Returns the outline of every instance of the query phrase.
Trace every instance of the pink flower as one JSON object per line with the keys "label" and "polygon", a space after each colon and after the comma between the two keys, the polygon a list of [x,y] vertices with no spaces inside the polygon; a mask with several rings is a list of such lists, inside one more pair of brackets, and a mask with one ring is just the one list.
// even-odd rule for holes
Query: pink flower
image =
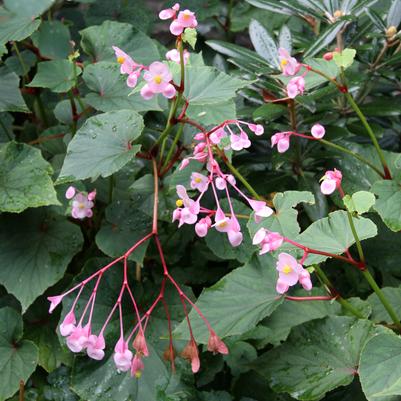
{"label": "pink flower", "polygon": [[209,178],[199,173],[195,172],[194,171],[191,175],[191,180],[190,185],[192,189],[196,189],[200,192],[204,192],[208,189],[209,183]]}
{"label": "pink flower", "polygon": [[277,292],[282,294],[286,292],[290,286],[294,285],[298,282],[299,274],[303,271],[302,267],[293,256],[283,252],[279,254],[277,263],[276,268],[279,272],[279,276],[276,287]]}
{"label": "pink flower", "polygon": [[303,77],[302,76],[298,76],[291,79],[287,85],[287,96],[293,99],[298,95],[302,95],[305,89],[305,81]]}
{"label": "pink flower", "polygon": [[224,128],[220,128],[210,134],[209,138],[212,143],[216,145],[218,145],[223,138],[227,137],[227,134]]}
{"label": "pink flower", "polygon": [[87,194],[89,195],[87,197],[89,201],[94,201],[96,197],[97,194],[96,189],[94,190]]}
{"label": "pink flower", "polygon": [[103,359],[105,354],[104,351],[105,346],[105,342],[104,338],[102,334],[98,336],[94,335],[90,335],[87,342],[86,352],[89,357],[96,360],[101,360]]}
{"label": "pink flower", "polygon": [[342,172],[336,169],[335,169],[333,170],[328,170],[322,178],[322,182],[320,187],[323,194],[328,195],[332,194],[335,190],[341,186],[342,176]]}
{"label": "pink flower", "polygon": [[283,75],[286,76],[292,76],[296,74],[297,74],[300,69],[301,65],[299,64],[295,58],[291,57],[287,50],[283,48],[279,48],[278,52],[279,54],[279,58],[281,67],[283,71]]}
{"label": "pink flower", "polygon": [[93,214],[92,209],[94,205],[93,201],[90,201],[87,196],[83,193],[79,192],[81,193],[76,194],[72,202],[72,209],[71,214],[73,218],[78,219],[83,219],[86,217],[90,218]]}
{"label": "pink flower", "polygon": [[159,18],[163,20],[171,19],[175,17],[177,12],[178,11],[180,7],[179,3],[177,3],[171,8],[162,10],[159,14]]}
{"label": "pink flower", "polygon": [[63,296],[59,295],[60,296],[55,296],[47,297],[48,301],[50,302],[49,313],[52,313],[55,308],[60,304],[63,298]]}
{"label": "pink flower", "polygon": [[237,135],[233,133],[231,133],[230,138],[231,148],[234,150],[239,151],[245,148],[249,148],[251,145],[251,143],[249,139],[247,134],[243,131],[241,131],[239,135]]}
{"label": "pink flower", "polygon": [[184,169],[189,165],[190,161],[188,158],[184,158],[181,163],[179,167],[179,170],[183,170]]}
{"label": "pink flower", "polygon": [[230,218],[226,217],[224,213],[220,207],[218,207],[214,218],[215,222],[213,226],[217,231],[222,232],[228,232],[230,229]]}
{"label": "pink flower", "polygon": [[128,344],[125,342],[123,337],[120,337],[114,349],[115,352],[113,357],[117,370],[121,372],[125,372],[129,370],[131,366],[131,363],[133,355],[131,351],[128,348]]}
{"label": "pink flower", "polygon": [[66,190],[65,196],[66,198],[67,199],[69,200],[73,198],[76,192],[76,191],[75,187],[71,186]]}
{"label": "pink flower", "polygon": [[239,246],[242,242],[243,238],[243,234],[241,232],[241,228],[239,223],[237,219],[233,214],[229,222],[229,228],[227,232],[227,234],[230,244],[234,247],[235,247]]}
{"label": "pink flower", "polygon": [[259,223],[262,219],[270,216],[273,214],[273,210],[269,207],[268,207],[266,203],[267,202],[248,199],[248,202],[253,210],[255,211],[254,219],[256,223]]}
{"label": "pink flower", "polygon": [[131,365],[131,376],[133,377],[140,378],[144,369],[144,364],[142,360],[140,355],[136,354],[133,359]]}
{"label": "pink flower", "polygon": [[89,336],[90,330],[90,325],[88,324],[82,328],[80,325],[74,328],[70,335],[67,338],[66,343],[68,348],[74,353],[79,352],[86,348]]}
{"label": "pink flower", "polygon": [[277,145],[277,149],[279,153],[283,153],[287,151],[289,149],[290,143],[290,139],[291,133],[289,132],[281,132],[274,134],[271,138],[271,145],[272,147],[276,145]]}
{"label": "pink flower", "polygon": [[200,367],[200,363],[197,345],[194,339],[191,339],[187,344],[182,352],[182,357],[190,361],[193,374],[198,372]]}
{"label": "pink flower", "polygon": [[283,294],[288,291],[289,287],[295,285],[299,281],[303,288],[308,291],[312,289],[312,284],[309,272],[300,265],[295,258],[290,255],[286,253],[280,253],[279,256],[276,268],[279,272],[279,277],[277,281],[276,287],[277,293]]}
{"label": "pink flower", "polygon": [[[173,49],[169,51],[165,55],[167,60],[170,60],[177,63],[178,64],[180,64],[180,53],[177,49]],[[191,54],[187,51],[189,50],[184,49],[183,54],[184,65],[186,65],[188,62],[190,55]]]}
{"label": "pink flower", "polygon": [[283,241],[283,237],[278,233],[269,231],[264,228],[260,228],[255,234],[253,238],[253,244],[262,246],[259,254],[262,255],[268,252],[271,252],[277,249],[282,245]]}
{"label": "pink flower", "polygon": [[220,190],[224,190],[227,186],[226,181],[226,179],[222,177],[216,177],[215,182],[216,188]]}
{"label": "pink flower", "polygon": [[60,334],[64,337],[68,336],[73,332],[76,327],[75,325],[76,321],[75,316],[73,311],[69,311],[71,312],[67,313],[63,321],[60,325]]}
{"label": "pink flower", "polygon": [[321,124],[317,123],[313,125],[311,129],[311,133],[314,138],[320,139],[324,137],[325,133],[325,128]]}
{"label": "pink flower", "polygon": [[170,32],[174,35],[176,36],[181,35],[185,28],[195,28],[198,24],[196,18],[195,13],[190,11],[191,10],[186,10],[179,12],[177,19],[176,19],[171,23],[170,28]]}
{"label": "pink flower", "polygon": [[177,185],[176,188],[177,194],[179,198],[176,202],[177,208],[173,213],[173,221],[179,220],[179,224],[178,227],[180,227],[184,224],[194,224],[197,220],[197,215],[199,214],[200,208],[199,202],[191,199],[188,197],[185,187],[181,185]]}
{"label": "pink flower", "polygon": [[196,234],[200,237],[204,237],[206,236],[208,231],[212,224],[212,222],[209,216],[205,216],[207,217],[201,219],[197,222],[195,226],[195,230]]}
{"label": "pink flower", "polygon": [[138,353],[141,355],[146,356],[146,357],[149,356],[146,340],[142,331],[143,330],[140,330],[137,335],[133,343],[133,346],[137,352]]}
{"label": "pink flower", "polygon": [[138,64],[127,54],[119,48],[115,46],[112,46],[113,49],[117,58],[117,62],[121,65],[120,70],[121,74],[127,74],[128,76],[127,81],[127,85],[132,88],[136,86],[138,78],[143,67],[142,65]]}
{"label": "pink flower", "polygon": [[263,134],[264,132],[264,127],[260,124],[253,124],[252,123],[248,124],[248,126],[251,131],[255,133],[255,135],[259,136]]}
{"label": "pink flower", "polygon": [[218,337],[216,333],[212,330],[209,337],[207,346],[207,350],[214,353],[214,354],[218,353],[223,354],[225,355],[229,353],[227,347],[223,341]]}
{"label": "pink flower", "polygon": [[176,92],[175,88],[170,82],[172,79],[172,75],[169,70],[167,66],[161,62],[153,62],[149,67],[148,71],[144,72],[144,78],[147,83],[141,90],[141,95],[147,100],[153,97],[157,93],[162,93],[165,97],[170,99],[175,96]]}

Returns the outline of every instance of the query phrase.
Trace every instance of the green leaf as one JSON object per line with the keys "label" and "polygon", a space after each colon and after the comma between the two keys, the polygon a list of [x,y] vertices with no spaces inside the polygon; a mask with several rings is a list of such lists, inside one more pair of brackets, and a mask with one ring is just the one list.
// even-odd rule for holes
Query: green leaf
{"label": "green leaf", "polygon": [[272,103],[268,103],[261,106],[254,110],[253,115],[254,120],[258,120],[262,119],[266,121],[271,121],[276,119],[288,111],[287,110],[285,106],[284,106]]}
{"label": "green leaf", "polygon": [[45,57],[65,59],[72,51],[72,46],[70,42],[70,33],[68,27],[60,21],[44,21],[37,32],[31,37],[34,44],[39,50],[41,55]]}
{"label": "green leaf", "polygon": [[[401,370],[401,366],[399,362],[401,355],[401,341],[400,337],[390,332],[391,333],[383,333],[373,337],[368,341],[362,351],[360,360],[359,373],[361,384],[366,397],[370,401],[382,401],[382,397],[397,396],[401,395],[401,384],[400,380]],[[399,399],[399,397],[394,397],[394,400]]]}
{"label": "green leaf", "polygon": [[271,68],[269,63],[265,59],[261,57],[255,52],[248,49],[244,47],[226,42],[215,40],[209,40],[205,43],[216,51],[230,57],[246,62],[250,62],[256,66],[266,67]]}
{"label": "green leaf", "polygon": [[4,0],[4,4],[5,8],[19,16],[29,17],[30,18],[34,18],[44,13],[47,9],[51,7],[55,0],[29,0],[28,2],[24,0]]}
{"label": "green leaf", "polygon": [[[251,329],[262,319],[270,315],[282,302],[282,297],[278,297],[275,287],[276,277],[276,272],[273,266],[273,260],[270,255],[266,255],[262,258],[254,257],[249,263],[232,271],[211,287],[205,289],[197,300],[196,304],[208,320],[213,328],[220,337],[239,335]],[[208,343],[208,331],[204,323],[193,308],[189,315],[196,340],[201,343]],[[183,320],[177,328],[174,334],[179,338],[188,338],[187,322]]]}
{"label": "green leaf", "polygon": [[[306,302],[284,301],[269,317],[263,320],[262,325],[268,329],[268,339],[271,344],[278,345],[287,338],[290,333],[291,329],[302,324],[315,319],[319,319],[330,315],[334,315],[338,314],[341,308],[337,302],[317,301]],[[315,296],[322,295],[327,295],[327,292],[321,289],[314,288],[309,295]],[[305,291],[301,289],[290,295],[305,296]]]}
{"label": "green leaf", "polygon": [[[138,210],[138,207],[132,202],[118,200],[108,205],[106,209],[106,218],[96,236],[96,243],[101,251],[107,255],[113,257],[121,256],[125,252],[138,241],[151,232],[152,222],[151,217]],[[149,243],[149,241],[139,247],[130,255],[130,259],[134,260],[135,262],[142,263]]]}
{"label": "green leaf", "polygon": [[182,40],[187,43],[193,48],[191,49],[195,49],[195,47],[197,39],[197,33],[196,29],[192,28],[186,28],[182,36]]}
{"label": "green leaf", "polygon": [[290,55],[292,51],[292,39],[291,32],[287,25],[283,25],[281,29],[280,28],[279,39],[279,48],[283,48],[287,50]]}
{"label": "green leaf", "polygon": [[352,213],[357,212],[355,213],[362,214],[368,212],[375,203],[376,199],[373,193],[366,191],[357,191],[352,196],[346,195],[343,199],[344,204],[348,211]]}
{"label": "green leaf", "polygon": [[102,114],[89,118],[76,134],[69,144],[66,157],[61,171],[57,181],[64,182],[89,178],[95,179],[100,176],[107,177],[118,171],[131,160],[140,149],[139,145],[131,146],[132,142],[140,136],[144,125],[142,117],[136,111],[123,110],[114,112],[110,112]]}
{"label": "green leaf", "polygon": [[271,231],[278,232],[287,237],[292,239],[300,233],[300,227],[297,220],[298,216],[298,212],[294,209],[298,204],[303,203],[314,204],[315,200],[313,194],[307,191],[287,191],[283,193],[277,193],[273,199],[273,203],[276,213],[265,219],[259,224],[255,223],[253,218],[250,219],[247,226],[252,239],[256,232],[259,228],[263,227]]}
{"label": "green leaf", "polygon": [[[38,70],[34,78],[27,86],[32,87],[37,87],[48,88],[57,93],[67,92],[75,85],[74,70],[73,62],[66,60],[55,60],[53,61],[46,61],[38,64]],[[81,75],[81,68],[76,66],[77,75]]]}
{"label": "green leaf", "polygon": [[337,33],[344,27],[345,23],[344,21],[338,21],[328,26],[324,32],[320,33],[317,39],[313,41],[313,44],[308,48],[304,54],[304,58],[310,57],[314,56],[323,50],[323,49],[328,48],[331,43],[336,37]]}
{"label": "green leaf", "polygon": [[26,383],[28,379],[35,369],[38,361],[38,350],[36,346],[33,342],[26,340],[22,340],[23,328],[23,324],[21,316],[13,309],[9,307],[0,308],[0,320],[2,324],[0,331],[0,347],[1,351],[0,356],[0,401],[3,401],[13,395],[19,389],[20,379]]}
{"label": "green leaf", "polygon": [[[314,222],[294,240],[307,247],[313,248],[318,250],[335,254],[343,254],[349,247],[355,243],[355,240],[351,230],[346,212],[341,210],[330,213],[327,217]],[[360,240],[362,240],[373,237],[377,235],[377,226],[369,219],[361,217],[357,218],[353,216],[353,221]],[[305,265],[309,265],[322,262],[328,258],[327,256],[310,254],[305,261]]]}
{"label": "green leaf", "polygon": [[115,55],[112,46],[116,46],[122,49],[128,54],[137,62],[147,65],[160,58],[160,54],[156,45],[148,36],[132,27],[130,24],[111,21],[106,21],[98,26],[91,26],[79,32],[82,38],[81,45],[84,51],[96,61],[115,61]]}
{"label": "green leaf", "polygon": [[360,106],[361,110],[365,115],[375,117],[386,117],[399,116],[401,113],[401,111],[397,104],[390,98],[379,97],[374,99],[368,103]]}
{"label": "green leaf", "polygon": [[[381,322],[392,322],[392,320],[388,314],[382,303],[376,294],[377,293],[372,293],[367,300],[372,307],[372,311],[371,320],[378,323]],[[383,287],[382,291],[395,311],[398,317],[401,319],[401,288],[389,287]]]}
{"label": "green leaf", "polygon": [[0,18],[1,22],[0,27],[0,44],[5,44],[10,41],[20,41],[28,37],[37,30],[41,23],[40,19],[33,19],[29,17],[23,16],[19,16],[0,7]]}
{"label": "green leaf", "polygon": [[20,60],[17,55],[12,55],[14,56],[9,57],[5,60],[5,64],[8,68],[10,70],[14,72],[19,76],[23,76],[36,64],[37,60],[35,54],[28,50],[20,51],[20,56],[23,62],[23,66]]}
{"label": "green leaf", "polygon": [[267,61],[272,67],[276,69],[280,69],[280,66],[278,56],[278,50],[274,40],[272,38],[263,25],[256,20],[252,20],[249,26],[249,34],[253,45],[257,53]]}
{"label": "green leaf", "polygon": [[157,95],[150,100],[144,100],[138,91],[130,96],[131,89],[127,86],[126,81],[127,76],[120,73],[120,65],[116,62],[99,62],[87,66],[84,71],[83,78],[88,88],[92,91],[85,96],[85,101],[90,105],[96,109],[104,112],[111,111],[115,111],[123,109],[141,111],[155,110],[160,111],[162,110],[158,102]]}
{"label": "green leaf", "polygon": [[385,224],[393,231],[397,232],[401,230],[401,210],[400,206],[401,202],[401,188],[395,181],[389,180],[382,180],[376,182],[371,189],[376,195],[378,198],[374,207],[374,208],[380,216]]}
{"label": "green leaf", "polygon": [[0,85],[2,89],[0,95],[0,111],[25,112],[30,112],[21,94],[19,87],[19,78],[14,72],[10,72],[7,68],[0,68]]}
{"label": "green leaf", "polygon": [[328,392],[338,387],[350,384],[353,380],[357,372],[361,350],[369,337],[375,334],[375,328],[368,320],[358,320],[348,317],[331,316],[324,319],[312,321],[297,327],[292,331],[287,341],[282,345],[264,354],[253,363],[253,368],[266,378],[274,391],[288,393],[294,398],[301,400],[319,400]]}
{"label": "green leaf", "polygon": [[49,163],[43,159],[40,151],[30,146],[12,141],[0,146],[0,211],[14,212],[18,213],[30,207],[37,207],[41,206],[59,204],[53,185],[51,178],[53,171]]}
{"label": "green leaf", "polygon": [[351,66],[354,60],[356,54],[356,50],[347,48],[339,52],[334,52],[333,55],[333,59],[336,64],[339,68],[347,69],[350,65]]}
{"label": "green leaf", "polygon": [[28,210],[20,215],[1,214],[0,219],[0,257],[2,261],[2,267],[0,271],[0,283],[4,285],[9,293],[13,294],[21,303],[23,312],[40,295],[49,287],[62,278],[69,263],[74,255],[80,250],[83,240],[79,227],[63,218],[47,214],[44,209]]}

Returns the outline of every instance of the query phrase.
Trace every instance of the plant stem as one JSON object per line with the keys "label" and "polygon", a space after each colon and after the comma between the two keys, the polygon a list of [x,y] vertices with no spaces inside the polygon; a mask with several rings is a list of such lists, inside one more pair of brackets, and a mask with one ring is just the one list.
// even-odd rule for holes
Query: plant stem
{"label": "plant stem", "polygon": [[258,194],[246,179],[242,175],[230,162],[223,152],[218,148],[216,147],[217,150],[219,155],[230,170],[242,183],[253,196],[255,199],[260,200],[261,198]]}
{"label": "plant stem", "polygon": [[369,135],[374,146],[375,147],[380,160],[383,167],[385,179],[391,179],[391,174],[384,156],[379,144],[366,118],[348,91],[345,95],[349,103],[358,116],[365,128]]}
{"label": "plant stem", "polygon": [[26,78],[28,74],[28,69],[22,57],[17,44],[18,43],[14,42],[13,45],[15,51],[17,55],[17,57],[20,63],[23,70],[23,87],[25,84]]}
{"label": "plant stem", "polygon": [[349,302],[338,294],[330,280],[319,266],[315,265],[314,267],[316,274],[321,281],[326,285],[331,293],[335,296],[336,296],[336,301],[340,303],[343,307],[345,309],[349,311],[354,315],[359,318],[363,319],[366,317]]}
{"label": "plant stem", "polygon": [[348,220],[350,225],[351,230],[353,234],[356,244],[360,260],[365,266],[361,270],[365,278],[373,290],[376,294],[391,318],[397,327],[400,332],[401,330],[401,324],[397,315],[393,308],[384,294],[367,268],[365,264],[365,258],[361,244],[353,221],[351,213],[347,211]]}
{"label": "plant stem", "polygon": [[180,124],[180,125],[175,136],[172,144],[168,152],[165,160],[162,167],[162,170],[164,170],[168,164],[173,154],[175,148],[183,132],[183,130],[184,124]]}
{"label": "plant stem", "polygon": [[382,291],[371,274],[367,268],[361,272],[363,273],[363,274],[365,278],[368,282],[376,294],[386,310],[393,321],[399,332],[400,330],[401,332],[401,324],[396,312],[395,311]]}
{"label": "plant stem", "polygon": [[379,175],[384,179],[384,175],[382,171],[381,171],[374,165],[369,161],[363,157],[356,153],[344,147],[324,139],[319,139],[319,142],[338,150],[339,151],[348,154],[357,159],[371,168]]}

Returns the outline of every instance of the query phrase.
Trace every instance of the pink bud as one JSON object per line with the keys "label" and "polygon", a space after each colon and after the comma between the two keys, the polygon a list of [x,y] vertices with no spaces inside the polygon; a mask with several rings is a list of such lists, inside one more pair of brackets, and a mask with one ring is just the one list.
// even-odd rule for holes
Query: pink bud
{"label": "pink bud", "polygon": [[96,194],[96,189],[92,191],[88,194],[88,200],[91,201],[95,200],[96,196],[97,192]]}
{"label": "pink bud", "polygon": [[225,189],[227,185],[226,184],[226,180],[224,178],[220,177],[216,177],[215,182],[215,186],[216,184],[217,189],[222,190],[224,190]]}
{"label": "pink bud", "polygon": [[205,139],[205,134],[203,133],[197,133],[194,137],[194,139],[200,141],[204,141]]}
{"label": "pink bud", "polygon": [[183,159],[179,167],[179,170],[183,170],[184,169],[188,166],[190,162],[189,159],[185,158],[186,159]]}
{"label": "pink bud", "polygon": [[101,360],[103,359],[105,354],[104,351],[105,346],[105,342],[104,338],[102,334],[98,336],[94,335],[90,335],[88,339],[86,352],[87,350],[87,355],[91,358],[97,360]]}
{"label": "pink bud", "polygon": [[149,356],[148,348],[147,347],[146,340],[142,331],[143,330],[140,330],[137,335],[133,343],[133,347],[136,349],[137,353],[138,353],[144,356]]}
{"label": "pink bud", "polygon": [[324,60],[329,61],[333,59],[333,52],[328,52],[324,54],[323,57]]}
{"label": "pink bud", "polygon": [[187,344],[182,352],[182,357],[185,359],[189,360],[191,363],[192,370],[193,374],[198,372],[200,367],[200,363],[197,345],[194,339],[191,339]]}
{"label": "pink bud", "polygon": [[50,302],[49,313],[52,313],[55,308],[59,305],[63,298],[64,297],[60,295],[58,296],[52,296],[47,298]]}
{"label": "pink bud", "polygon": [[222,340],[218,337],[214,331],[210,331],[210,334],[207,347],[208,351],[213,352],[214,354],[218,353],[223,354],[225,355],[229,353],[227,347]]}
{"label": "pink bud", "polygon": [[72,199],[74,196],[76,192],[76,190],[73,186],[69,186],[67,190],[66,191],[65,195],[66,199]]}
{"label": "pink bud", "polygon": [[264,127],[260,124],[248,124],[249,129],[257,135],[259,136],[263,134],[264,132]]}
{"label": "pink bud", "polygon": [[203,218],[198,221],[195,226],[195,230],[196,234],[200,237],[204,237],[207,235],[208,231],[212,224],[210,217],[206,216],[208,217]]}
{"label": "pink bud", "polygon": [[133,377],[140,378],[144,369],[144,364],[142,360],[140,355],[136,354],[133,359],[131,365],[131,376]]}
{"label": "pink bud", "polygon": [[324,137],[325,133],[325,128],[321,124],[317,123],[313,125],[311,129],[311,133],[314,138],[320,139]]}
{"label": "pink bud", "polygon": [[194,154],[203,152],[206,146],[206,143],[205,142],[201,142],[195,146],[194,150]]}
{"label": "pink bud", "polygon": [[71,312],[67,313],[63,321],[60,325],[60,334],[65,337],[70,335],[73,331],[75,328],[76,319],[73,311],[69,311]]}

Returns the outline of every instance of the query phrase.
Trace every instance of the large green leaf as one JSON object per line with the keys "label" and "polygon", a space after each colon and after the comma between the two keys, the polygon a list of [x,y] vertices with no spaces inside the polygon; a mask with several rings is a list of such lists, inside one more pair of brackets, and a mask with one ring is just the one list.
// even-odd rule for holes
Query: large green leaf
{"label": "large green leaf", "polygon": [[[68,92],[75,84],[74,67],[72,62],[68,60],[55,60],[51,61],[47,61],[39,63],[37,73],[32,81],[26,86],[48,88],[57,93]],[[80,67],[76,67],[76,73],[78,76],[81,72]]]}
{"label": "large green leaf", "polygon": [[377,182],[372,186],[371,190],[376,194],[378,198],[374,207],[374,208],[380,216],[385,224],[393,231],[397,232],[401,230],[401,186],[394,181],[390,180],[382,180]]}
{"label": "large green leaf", "polygon": [[7,68],[0,68],[0,85],[2,89],[0,95],[0,111],[25,112],[30,112],[21,94],[19,87],[19,78],[14,72],[10,72]]}
{"label": "large green leaf", "polygon": [[104,112],[125,109],[130,109],[138,111],[144,111],[153,110],[162,111],[158,102],[159,96],[154,97],[150,100],[144,100],[139,92],[129,95],[132,90],[127,86],[126,81],[127,76],[120,73],[120,65],[116,62],[100,62],[87,66],[84,71],[83,76],[84,81],[92,92],[88,93],[85,97],[85,101],[90,105],[96,109]]}
{"label": "large green leaf", "polygon": [[393,398],[394,401],[398,400],[401,393],[401,383],[400,379],[401,373],[401,366],[399,362],[401,355],[401,341],[400,337],[392,333],[383,333],[371,338],[366,344],[362,351],[360,360],[359,373],[363,391],[369,401],[381,401],[384,397],[399,396]]}
{"label": "large green leaf", "polygon": [[328,392],[338,387],[347,385],[352,382],[357,372],[361,350],[368,338],[376,332],[373,326],[368,320],[358,320],[348,317],[331,316],[327,318],[306,323],[293,329],[287,341],[280,346],[266,353],[257,359],[253,364],[254,369],[266,378],[275,392],[286,392],[298,400],[319,400]]}
{"label": "large green leaf", "polygon": [[0,257],[2,264],[0,271],[0,283],[21,302],[23,312],[40,295],[49,287],[62,278],[67,267],[73,256],[80,250],[83,240],[79,227],[61,218],[47,214],[44,209],[28,210],[20,215],[4,214],[0,216]]}
{"label": "large green leaf", "polygon": [[48,9],[56,0],[31,0],[27,1],[23,0],[4,0],[4,5],[9,11],[21,16],[32,18],[34,18],[40,15]]}
{"label": "large green leaf", "polygon": [[13,308],[5,307],[0,310],[0,351],[0,401],[2,401],[12,396],[18,390],[20,383],[20,379],[26,382],[35,369],[38,361],[38,350],[35,344],[27,340],[22,340],[23,328],[23,323],[21,317]]}
{"label": "large green leaf", "polygon": [[[276,278],[276,271],[273,266],[274,262],[270,255],[259,258],[255,256],[249,263],[232,271],[211,287],[204,290],[197,301],[196,304],[206,317],[217,334],[222,337],[242,334],[253,327],[262,319],[270,315],[284,300],[278,296],[275,288]],[[193,308],[189,315],[196,340],[201,343],[208,343],[208,331],[204,323]],[[183,320],[174,333],[179,338],[188,338],[187,322]]]}
{"label": "large green leaf", "polygon": [[48,205],[59,204],[56,193],[52,181],[50,177],[53,171],[49,163],[44,160],[39,150],[24,144],[13,142],[8,142],[0,146],[0,211],[15,212],[20,212],[29,207],[35,207]]}
{"label": "large green leaf", "polygon": [[0,7],[0,44],[5,44],[10,41],[20,41],[28,37],[37,30],[40,25],[41,20],[37,19],[33,19],[30,17],[23,16],[19,16],[11,12],[9,12],[2,7]]}
{"label": "large green leaf", "polygon": [[80,32],[82,38],[81,45],[85,52],[93,58],[93,61],[115,61],[115,55],[112,46],[118,46],[127,53],[137,62],[147,65],[154,61],[158,60],[160,56],[156,44],[148,36],[132,27],[130,24],[111,21],[104,21],[101,25],[88,27]]}
{"label": "large green leaf", "polygon": [[79,130],[71,141],[68,146],[67,153],[58,181],[61,182],[90,178],[95,179],[100,176],[107,177],[118,171],[132,159],[141,146],[137,145],[131,145],[134,140],[140,136],[144,125],[142,117],[136,111],[123,110],[111,112],[102,114],[89,118]]}
{"label": "large green leaf", "polygon": [[[122,201],[118,200],[110,204],[106,210],[106,218],[96,236],[96,242],[99,248],[107,255],[113,257],[117,257],[121,255],[151,231],[152,223],[151,217],[138,210],[138,205],[129,201]],[[143,261],[149,241],[139,247],[131,254],[130,259],[140,263]]]}
{"label": "large green leaf", "polygon": [[[327,217],[314,222],[296,238],[296,241],[307,247],[313,248],[318,250],[335,254],[343,254],[349,247],[355,243],[355,240],[351,230],[346,212],[340,210],[330,213]],[[362,240],[373,237],[377,235],[377,226],[369,219],[361,217],[353,217],[353,221],[360,240]],[[321,262],[327,259],[327,256],[310,254],[304,263],[308,265]]]}

